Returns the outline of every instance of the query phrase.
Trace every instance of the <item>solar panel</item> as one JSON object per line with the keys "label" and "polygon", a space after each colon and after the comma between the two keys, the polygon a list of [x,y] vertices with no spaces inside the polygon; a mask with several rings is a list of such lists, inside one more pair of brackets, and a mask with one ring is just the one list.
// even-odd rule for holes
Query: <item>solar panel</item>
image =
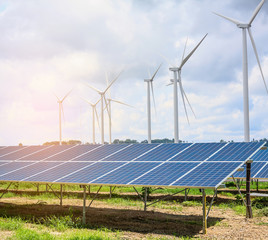
{"label": "solar panel", "polygon": [[5,147],[2,147],[0,150],[0,157],[2,157],[11,153],[13,153],[21,150],[25,148],[26,148],[28,147],[16,146],[9,146]]}
{"label": "solar panel", "polygon": [[[46,182],[53,183],[67,183],[109,185],[126,185],[186,187],[215,188],[234,173],[248,159],[261,148],[264,143],[257,143],[194,143],[166,144],[122,144],[100,145],[84,145],[39,147],[14,147],[0,148],[0,157],[4,155],[9,159],[0,158],[0,181]],[[263,166],[263,173],[267,172],[267,166]]]}

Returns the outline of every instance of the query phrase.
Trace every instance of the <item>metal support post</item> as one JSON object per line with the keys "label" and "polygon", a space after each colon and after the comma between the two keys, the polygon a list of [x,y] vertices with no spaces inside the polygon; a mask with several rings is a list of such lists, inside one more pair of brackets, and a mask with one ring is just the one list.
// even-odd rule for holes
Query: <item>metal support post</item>
{"label": "metal support post", "polygon": [[144,198],[144,211],[146,211],[147,207],[147,197],[148,189],[149,188],[145,187]]}
{"label": "metal support post", "polygon": [[46,192],[48,192],[48,184],[46,184]]}
{"label": "metal support post", "polygon": [[203,234],[206,234],[207,232],[207,222],[206,207],[206,194],[204,189],[202,189],[202,193],[203,209]]}
{"label": "metal support post", "polygon": [[257,189],[256,189],[258,193],[259,189],[259,184],[258,186],[259,180],[257,178],[256,185]]}
{"label": "metal support post", "polygon": [[249,218],[253,218],[251,206],[250,191],[250,181],[251,175],[250,177],[251,173],[251,163],[246,163],[246,217]]}
{"label": "metal support post", "polygon": [[190,190],[190,189],[185,188],[185,199],[183,200],[187,201],[188,194]]}
{"label": "metal support post", "polygon": [[63,185],[61,184],[60,184],[60,206],[62,206],[63,190],[62,192],[63,189]]}
{"label": "metal support post", "polygon": [[245,206],[247,206],[246,203],[246,201],[245,201],[243,196],[240,190],[240,188],[236,181],[235,180],[233,176],[232,177],[232,178],[237,188],[242,200],[243,200]]}
{"label": "metal support post", "polygon": [[4,191],[0,197],[0,200],[2,198],[4,194],[8,192],[7,190],[9,189],[12,184],[12,181]]}
{"label": "metal support post", "polygon": [[98,195],[99,191],[101,190],[102,186],[100,186],[100,187],[95,195],[90,203],[88,207],[90,207],[93,202]]}
{"label": "metal support post", "polygon": [[110,191],[109,198],[113,197],[112,196],[112,187],[110,185]]}
{"label": "metal support post", "polygon": [[83,213],[82,224],[85,225],[86,223],[86,186],[83,186],[84,189],[83,194]]}
{"label": "metal support post", "polygon": [[37,193],[39,193],[39,183],[37,183],[36,187],[37,185]]}
{"label": "metal support post", "polygon": [[91,193],[91,189],[89,184],[88,189],[88,194],[90,194]]}

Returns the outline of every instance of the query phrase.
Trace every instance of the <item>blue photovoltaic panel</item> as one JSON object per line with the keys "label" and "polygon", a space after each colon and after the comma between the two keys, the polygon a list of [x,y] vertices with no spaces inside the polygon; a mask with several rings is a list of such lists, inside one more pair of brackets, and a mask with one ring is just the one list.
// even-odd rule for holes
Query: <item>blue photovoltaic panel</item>
{"label": "blue photovoltaic panel", "polygon": [[208,161],[244,161],[248,159],[253,153],[261,147],[264,143],[258,142],[244,142],[240,143],[230,143],[227,145],[221,150],[215,154],[215,155],[208,159]]}
{"label": "blue photovoltaic panel", "polygon": [[48,147],[45,151],[41,151],[36,153],[34,153],[29,156],[24,157],[20,159],[20,161],[24,161],[22,160],[29,161],[38,161],[43,160],[50,157],[63,151],[65,151],[73,147],[75,147],[75,145],[55,145],[57,146],[52,146]]}
{"label": "blue photovoltaic panel", "polygon": [[32,154],[35,152],[43,150],[49,146],[31,146],[23,148],[18,151],[12,152],[8,154],[3,155],[5,156],[0,156],[0,160],[16,160],[21,158],[27,155]]}
{"label": "blue photovoltaic panel", "polygon": [[130,147],[130,145],[126,144],[110,144],[108,145],[104,145],[99,148],[98,149],[97,151],[93,151],[89,153],[75,159],[75,161],[98,161],[109,156],[109,155],[114,154],[118,151],[122,150],[127,147]]}
{"label": "blue photovoltaic panel", "polygon": [[92,150],[96,149],[102,145],[77,145],[77,146],[67,149],[69,150],[64,151],[46,159],[46,161],[66,161],[75,160],[80,156],[82,156],[87,153],[92,151]]}
{"label": "blue photovoltaic panel", "polygon": [[135,185],[160,186],[167,186],[189,171],[194,167],[198,165],[198,163],[188,162],[190,163],[184,162],[167,162],[154,169],[153,171],[149,172],[140,178],[135,180],[136,181],[131,182],[131,185]]}
{"label": "blue photovoltaic panel", "polygon": [[153,168],[160,164],[161,163],[143,162],[128,162],[124,164],[126,165],[121,166],[116,170],[96,180],[91,181],[91,183],[114,184],[124,184],[124,185]]}
{"label": "blue photovoltaic panel", "polygon": [[[131,161],[154,148],[158,148],[159,144],[134,144],[130,146],[115,154],[107,158],[105,158],[105,161]],[[139,160],[140,158],[136,159]]]}
{"label": "blue photovoltaic panel", "polygon": [[78,170],[86,167],[95,162],[65,162],[63,163],[58,163],[58,165],[57,166],[52,168],[53,169],[45,169],[38,174],[31,176],[26,179],[24,179],[25,181],[44,182],[53,182],[58,179],[66,176]]}
{"label": "blue photovoltaic panel", "polygon": [[[31,162],[27,164],[29,165],[10,173],[5,175],[1,175],[0,178],[0,180],[6,180],[20,181],[29,176],[31,176],[42,171],[47,168],[50,168],[59,164],[60,163],[54,162]],[[28,162],[24,162],[22,163],[26,163]]]}
{"label": "blue photovoltaic panel", "polygon": [[56,181],[56,182],[65,183],[89,183],[93,180],[116,168],[124,164],[125,163],[119,162],[94,162],[94,164],[89,164],[89,167],[85,168],[70,175],[62,178]]}
{"label": "blue photovoltaic panel", "polygon": [[214,153],[224,146],[227,143],[195,143],[190,147],[177,156],[172,159],[171,161],[204,161]]}
{"label": "blue photovoltaic panel", "polygon": [[266,163],[266,164],[254,177],[254,178],[263,179],[268,179],[268,163]]}
{"label": "blue photovoltaic panel", "polygon": [[[262,162],[253,162],[251,165],[251,178],[254,178],[256,174],[266,163]],[[235,175],[232,175],[236,178],[246,178],[246,165],[243,165],[244,169],[244,171],[240,171],[233,174]]]}
{"label": "blue photovoltaic panel", "polygon": [[268,162],[268,152],[267,148],[266,150],[262,150],[262,149],[260,150],[250,158],[253,159],[253,162],[261,162],[259,161],[263,162],[261,161],[266,162]]}
{"label": "blue photovoltaic panel", "polygon": [[169,158],[171,158],[191,145],[193,145],[190,143],[186,143],[182,144],[163,144],[156,148],[152,151],[149,152],[135,160],[136,161],[166,161],[170,159],[171,161],[174,160]]}
{"label": "blue photovoltaic panel", "polygon": [[240,162],[204,162],[201,164],[193,170],[183,177],[176,182],[171,185],[174,186],[181,186],[204,187],[208,188],[211,187],[215,187],[221,183],[229,177],[229,175],[242,165],[242,163]]}
{"label": "blue photovoltaic panel", "polygon": [[0,167],[0,181],[2,175],[18,169],[22,167],[28,166],[29,165],[33,163],[31,162],[10,162],[6,164],[2,164]]}
{"label": "blue photovoltaic panel", "polygon": [[27,147],[23,146],[24,147],[20,146],[7,146],[9,147],[4,147],[0,149],[0,157],[4,156],[5,155],[9,154],[13,152],[19,151]]}

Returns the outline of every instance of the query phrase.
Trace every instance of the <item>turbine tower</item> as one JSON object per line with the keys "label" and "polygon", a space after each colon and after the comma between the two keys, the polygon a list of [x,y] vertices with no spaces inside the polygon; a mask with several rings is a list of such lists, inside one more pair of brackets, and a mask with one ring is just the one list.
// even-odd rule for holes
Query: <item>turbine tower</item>
{"label": "turbine tower", "polygon": [[116,78],[108,85],[104,91],[101,91],[94,87],[87,84],[86,84],[87,86],[95,91],[100,94],[101,98],[100,97],[101,105],[101,141],[103,145],[104,143],[104,100],[105,102],[106,107],[108,105],[107,100],[105,96],[105,95],[108,90],[112,85],[119,77],[122,72],[120,72]]}
{"label": "turbine tower", "polygon": [[[108,114],[109,120],[109,144],[113,143],[112,142],[112,119],[111,115],[112,117],[111,110],[111,102],[113,102],[121,104],[129,107],[134,107],[125,103],[111,98],[110,88],[107,92],[108,94],[108,98],[106,98],[106,99],[108,103],[105,108],[106,108]],[[109,86],[109,82],[108,77],[106,72],[106,80],[107,86]]]}
{"label": "turbine tower", "polygon": [[97,104],[99,103],[101,99],[100,99],[94,104],[89,101],[85,99],[82,100],[86,101],[89,105],[90,104],[92,108],[92,140],[93,144],[96,144],[95,137],[95,116],[96,116],[98,124],[99,128],[100,127],[99,123],[99,119],[98,114],[96,108]]}
{"label": "turbine tower", "polygon": [[147,108],[148,126],[148,142],[150,145],[151,141],[151,102],[150,93],[152,90],[152,94],[154,105],[155,110],[155,102],[153,86],[153,82],[154,78],[156,75],[162,64],[159,65],[159,66],[153,75],[154,76],[148,76],[152,78],[146,79],[145,78],[144,82],[147,82]]}
{"label": "turbine tower", "polygon": [[250,141],[250,137],[249,116],[249,106],[248,87],[248,69],[247,48],[247,41],[246,30],[247,30],[253,47],[254,51],[258,64],[261,74],[267,93],[268,93],[267,85],[266,84],[261,66],[258,55],[256,47],[251,31],[251,25],[255,18],[258,13],[265,2],[265,0],[262,0],[256,8],[249,22],[247,23],[242,23],[237,20],[227,17],[217,13],[213,13],[237,25],[238,28],[242,29],[242,33],[243,55],[243,92],[244,124],[244,139],[245,143]]}
{"label": "turbine tower", "polygon": [[184,58],[185,49],[184,47],[184,51],[182,59],[180,66],[176,67],[174,66],[168,69],[173,72],[174,76],[174,78],[171,82],[173,83],[174,111],[174,142],[177,143],[178,143],[179,138],[178,121],[178,92],[177,85],[179,82],[180,89],[185,110],[188,122],[189,122],[188,115],[186,109],[184,97],[185,97],[193,113],[193,110],[186,95],[184,90],[182,86],[181,79],[181,72],[182,68],[199,46],[205,38],[208,35],[206,34],[194,49]]}
{"label": "turbine tower", "polygon": [[59,144],[62,145],[62,127],[61,118],[61,114],[62,112],[64,118],[63,103],[63,102],[66,98],[72,91],[74,89],[70,90],[61,100],[55,93],[55,95],[58,101],[59,105]]}

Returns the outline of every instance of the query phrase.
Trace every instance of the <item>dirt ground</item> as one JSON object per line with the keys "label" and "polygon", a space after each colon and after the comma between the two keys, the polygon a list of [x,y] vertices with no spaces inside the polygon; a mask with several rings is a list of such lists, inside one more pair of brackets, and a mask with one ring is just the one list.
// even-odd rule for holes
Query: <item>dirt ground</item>
{"label": "dirt ground", "polygon": [[[93,228],[105,227],[106,228],[119,230],[124,239],[143,239],[149,237],[168,237],[172,238],[175,236],[179,237],[185,236],[204,239],[268,239],[268,217],[255,217],[252,219],[247,219],[243,216],[235,214],[233,210],[229,209],[221,209],[217,207],[213,207],[209,215],[207,234],[205,235],[202,234],[202,206],[187,207],[183,207],[182,210],[162,209],[153,207],[149,207],[147,213],[136,207],[115,205],[96,200],[88,210],[86,215],[87,223]],[[20,216],[25,218],[34,216],[37,218],[52,215],[68,215],[71,207],[75,217],[82,217],[82,199],[63,199],[63,207],[59,206],[59,200],[55,199],[48,202],[42,202],[21,197],[13,198],[2,198],[0,202],[0,207],[1,213],[5,212],[10,216]],[[176,197],[175,201],[183,201],[183,197]],[[225,201],[226,197],[217,200],[220,201]]]}

